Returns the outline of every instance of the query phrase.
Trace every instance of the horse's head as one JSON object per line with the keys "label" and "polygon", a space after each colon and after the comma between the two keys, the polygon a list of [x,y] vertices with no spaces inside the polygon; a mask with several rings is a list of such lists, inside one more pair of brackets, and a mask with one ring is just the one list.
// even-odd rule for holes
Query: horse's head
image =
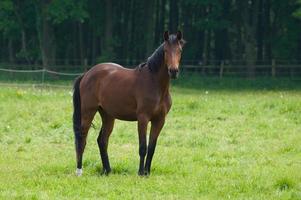
{"label": "horse's head", "polygon": [[185,43],[185,41],[183,40],[181,31],[179,31],[174,35],[169,35],[169,33],[170,32],[166,31],[164,33],[164,55],[165,65],[166,65],[168,69],[168,73],[170,77],[174,79],[178,77],[179,69],[179,65],[181,57],[182,51],[182,49]]}

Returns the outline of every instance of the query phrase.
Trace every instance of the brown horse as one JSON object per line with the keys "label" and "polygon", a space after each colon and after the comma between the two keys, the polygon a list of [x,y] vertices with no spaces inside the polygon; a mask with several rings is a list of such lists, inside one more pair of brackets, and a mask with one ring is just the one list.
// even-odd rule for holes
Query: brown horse
{"label": "brown horse", "polygon": [[[103,63],[95,66],[75,81],[73,99],[74,108],[73,119],[73,125],[75,136],[75,143],[77,163],[77,175],[82,175],[82,158],[86,143],[87,134],[97,110],[102,118],[102,126],[97,141],[99,147],[103,168],[103,173],[107,174],[111,171],[107,151],[109,137],[113,129],[115,119],[130,121],[138,121],[139,148],[140,162],[138,175],[148,175],[150,171],[152,159],[155,150],[157,139],[164,124],[165,118],[171,107],[171,99],[169,91],[170,78],[177,78],[179,70],[179,64],[181,56],[182,48],[185,42],[182,38],[182,34],[179,30],[176,35],[171,35],[166,31],[164,34],[164,41],[145,62],[134,69],[127,69],[117,64],[111,63]],[[147,145],[147,124],[151,121],[151,127],[148,148]]]}

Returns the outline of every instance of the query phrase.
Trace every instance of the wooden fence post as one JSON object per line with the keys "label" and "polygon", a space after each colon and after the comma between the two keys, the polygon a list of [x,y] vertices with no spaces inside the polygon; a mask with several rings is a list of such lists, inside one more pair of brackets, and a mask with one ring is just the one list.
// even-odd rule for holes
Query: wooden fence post
{"label": "wooden fence post", "polygon": [[275,59],[272,59],[272,69],[271,74],[272,72],[272,77],[275,78],[276,74],[276,64]]}
{"label": "wooden fence post", "polygon": [[84,69],[87,70],[88,66],[88,61],[86,57],[84,60]]}
{"label": "wooden fence post", "polygon": [[43,68],[42,75],[42,84],[44,87],[45,77],[46,68]]}

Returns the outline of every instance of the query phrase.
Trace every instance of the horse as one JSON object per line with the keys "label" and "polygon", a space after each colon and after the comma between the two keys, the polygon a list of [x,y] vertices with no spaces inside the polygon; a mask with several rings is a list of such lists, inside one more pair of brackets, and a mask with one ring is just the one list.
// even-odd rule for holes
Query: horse
{"label": "horse", "polygon": [[[77,167],[76,174],[78,176],[82,175],[82,161],[88,132],[96,112],[100,114],[102,122],[102,126],[97,139],[101,159],[103,168],[102,174],[109,174],[111,170],[109,159],[107,151],[109,138],[113,129],[115,119],[129,121],[137,121],[138,126],[139,150],[140,161],[138,175],[142,176],[146,176],[150,174],[152,160],[155,150],[158,137],[165,122],[165,118],[171,107],[172,103],[169,90],[170,80],[178,77],[179,71],[179,66],[182,50],[185,42],[180,31],[175,34],[170,34],[166,30],[163,35],[164,41],[145,62],[133,69],[128,69],[114,63],[105,63],[97,64],[88,71],[76,79],[74,83],[73,100],[73,105],[74,109],[73,116],[73,126],[75,138],[75,146]],[[147,125],[151,121],[151,127],[148,146],[147,148]]]}

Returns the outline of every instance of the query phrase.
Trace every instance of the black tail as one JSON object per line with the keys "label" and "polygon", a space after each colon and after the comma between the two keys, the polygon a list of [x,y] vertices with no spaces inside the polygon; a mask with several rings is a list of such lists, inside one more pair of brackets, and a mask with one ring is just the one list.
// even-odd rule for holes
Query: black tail
{"label": "black tail", "polygon": [[83,77],[83,75],[80,75],[75,81],[74,85],[73,100],[73,105],[74,109],[73,116],[73,128],[75,136],[75,140],[80,135],[81,131],[81,106],[80,89],[80,84],[81,80]]}

